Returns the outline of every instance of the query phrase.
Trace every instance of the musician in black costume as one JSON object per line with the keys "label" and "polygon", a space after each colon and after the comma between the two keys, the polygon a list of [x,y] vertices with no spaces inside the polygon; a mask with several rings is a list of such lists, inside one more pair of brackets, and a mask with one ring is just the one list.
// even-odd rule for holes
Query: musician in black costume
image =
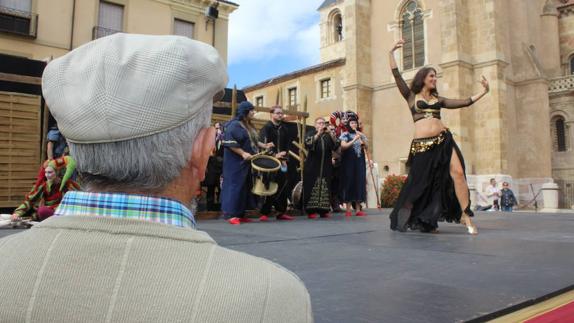
{"label": "musician in black costume", "polygon": [[283,121],[284,113],[280,106],[271,107],[271,120],[266,123],[260,131],[259,140],[264,143],[273,143],[270,153],[281,161],[281,169],[276,173],[275,181],[278,185],[278,192],[272,196],[264,197],[260,212],[260,221],[267,221],[273,207],[278,214],[276,219],[289,221],[295,219],[286,214],[288,203],[288,198],[292,192],[289,188],[288,174],[289,146],[292,141],[287,128]]}
{"label": "musician in black costume", "polygon": [[305,142],[305,146],[308,152],[308,155],[305,161],[303,185],[303,199],[306,213],[310,219],[314,219],[318,217],[326,218],[330,217],[331,203],[330,187],[333,174],[333,167],[332,160],[333,152],[339,148],[340,142],[336,136],[335,132],[330,132],[323,117],[315,119],[315,132],[306,137]]}
{"label": "musician in black costume", "polygon": [[489,83],[483,76],[481,82],[483,89],[481,93],[466,99],[449,99],[439,96],[436,85],[438,75],[433,67],[424,67],[417,72],[409,88],[399,72],[393,53],[404,45],[404,41],[400,40],[394,45],[389,54],[390,66],[397,85],[400,92],[407,102],[413,118],[415,127],[415,138],[412,142],[407,163],[410,167],[407,181],[390,216],[392,230],[405,231],[409,228],[426,232],[437,232],[439,220],[464,224],[470,234],[478,234],[476,226],[472,223],[471,218],[474,214],[471,210],[468,186],[466,180],[464,160],[461,152],[448,128],[441,122],[441,109],[455,109],[468,107],[483,97],[489,90]]}

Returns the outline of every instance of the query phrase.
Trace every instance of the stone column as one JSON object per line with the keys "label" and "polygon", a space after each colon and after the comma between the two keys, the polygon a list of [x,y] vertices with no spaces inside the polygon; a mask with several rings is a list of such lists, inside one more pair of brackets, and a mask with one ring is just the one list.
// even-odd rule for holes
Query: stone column
{"label": "stone column", "polygon": [[[345,40],[346,63],[343,72],[345,82],[343,86],[344,95],[343,96],[345,106],[340,108],[353,110],[358,112],[363,126],[363,131],[372,143],[372,88],[371,43],[371,27],[370,23],[371,11],[370,0],[350,0],[345,2]],[[372,145],[369,145],[370,150],[372,151]]]}
{"label": "stone column", "polygon": [[556,183],[547,183],[542,185],[542,190],[543,200],[544,206],[541,212],[545,212],[552,213],[558,211],[558,198],[559,188]]}
{"label": "stone column", "polygon": [[469,185],[469,189],[470,197],[471,208],[473,208],[477,206],[477,202],[476,198],[477,192],[476,187],[473,185]]}
{"label": "stone column", "polygon": [[[441,61],[429,63],[439,63],[442,75],[439,84],[439,90],[442,96],[453,98],[467,98],[473,94],[475,80],[474,73],[471,37],[467,36],[471,34],[469,10],[465,1],[457,0],[440,0],[441,24]],[[475,158],[473,154],[474,116],[473,108],[444,111],[444,121],[451,130],[464,155],[468,173],[474,173]]]}
{"label": "stone column", "polygon": [[559,13],[553,0],[548,0],[543,10],[541,17],[542,34],[541,41],[542,43],[540,59],[547,77],[556,77],[561,75],[560,60],[559,19]]}

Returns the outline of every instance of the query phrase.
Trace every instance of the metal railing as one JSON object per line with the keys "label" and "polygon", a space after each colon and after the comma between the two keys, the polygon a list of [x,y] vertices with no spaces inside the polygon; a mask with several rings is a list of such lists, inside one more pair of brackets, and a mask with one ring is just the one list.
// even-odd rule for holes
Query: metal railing
{"label": "metal railing", "polygon": [[558,93],[567,91],[574,90],[574,75],[569,75],[567,76],[551,79],[549,85],[549,93]]}
{"label": "metal railing", "polygon": [[38,24],[38,14],[31,12],[23,11],[7,7],[0,6],[0,32],[4,32],[8,33],[15,34],[27,37],[36,38],[37,34]]}
{"label": "metal railing", "polygon": [[92,32],[92,40],[107,36],[117,33],[121,32],[123,31],[111,29],[99,26],[94,26]]}
{"label": "metal railing", "polygon": [[559,194],[559,207],[562,208],[569,209],[573,207],[574,205],[574,181],[560,180],[556,180],[556,184],[558,185],[560,189]]}

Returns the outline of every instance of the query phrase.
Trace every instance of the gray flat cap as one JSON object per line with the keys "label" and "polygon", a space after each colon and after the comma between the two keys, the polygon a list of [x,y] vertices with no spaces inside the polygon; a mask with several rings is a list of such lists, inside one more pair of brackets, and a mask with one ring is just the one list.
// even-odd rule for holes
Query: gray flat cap
{"label": "gray flat cap", "polygon": [[46,102],[62,133],[72,143],[98,143],[122,141],[147,136],[174,128],[192,119],[202,111],[212,109],[213,97],[223,89],[227,82],[226,67],[216,49],[204,43],[179,36],[158,36],[127,34],[120,33],[90,42],[51,62],[47,65],[42,78],[42,89]]}

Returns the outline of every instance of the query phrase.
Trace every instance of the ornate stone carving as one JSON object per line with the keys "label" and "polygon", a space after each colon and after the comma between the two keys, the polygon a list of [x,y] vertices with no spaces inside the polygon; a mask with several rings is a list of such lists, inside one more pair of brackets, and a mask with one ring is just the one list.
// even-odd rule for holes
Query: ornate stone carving
{"label": "ornate stone carving", "polygon": [[554,94],[569,91],[573,91],[574,89],[574,75],[568,75],[568,76],[552,79],[549,84],[549,93]]}

